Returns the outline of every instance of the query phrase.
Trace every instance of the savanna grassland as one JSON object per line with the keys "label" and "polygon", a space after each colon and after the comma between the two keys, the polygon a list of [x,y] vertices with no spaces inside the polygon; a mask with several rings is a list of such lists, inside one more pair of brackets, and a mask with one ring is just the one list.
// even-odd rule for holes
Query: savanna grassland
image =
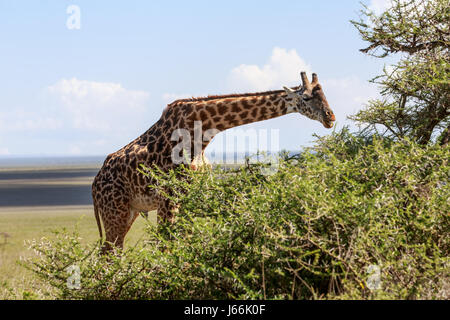
{"label": "savanna grassland", "polygon": [[[90,186],[94,175],[99,168],[93,167],[72,167],[3,168],[0,173],[0,298],[27,298],[27,293],[34,288],[38,293],[42,284],[31,273],[19,264],[23,259],[34,255],[33,251],[28,249],[28,241],[39,241],[45,238],[51,240],[54,236],[54,231],[66,230],[70,232],[78,230],[81,242],[88,244],[97,241],[99,237],[91,203]],[[147,221],[143,218],[139,218],[133,226],[127,238],[126,245],[133,245],[139,240],[143,233],[144,225],[148,222],[153,223],[156,215],[150,214]]]}

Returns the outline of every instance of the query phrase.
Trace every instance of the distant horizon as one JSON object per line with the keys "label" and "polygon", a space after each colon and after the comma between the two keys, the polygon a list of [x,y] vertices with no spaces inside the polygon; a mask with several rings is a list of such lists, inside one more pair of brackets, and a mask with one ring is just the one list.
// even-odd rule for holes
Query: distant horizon
{"label": "distant horizon", "polygon": [[[52,167],[69,166],[92,165],[100,166],[107,156],[106,154],[104,155],[77,155],[73,156],[67,155],[54,155],[56,156],[46,155],[40,156],[32,155],[16,156],[18,155],[0,156],[0,169],[5,168],[36,167]],[[242,161],[248,156],[256,156],[256,152],[234,152],[212,154],[207,152],[204,155],[212,162],[220,163],[224,158],[228,160]],[[292,155],[301,152],[301,150],[281,150],[278,152],[287,152]],[[270,152],[266,153],[270,155]]]}

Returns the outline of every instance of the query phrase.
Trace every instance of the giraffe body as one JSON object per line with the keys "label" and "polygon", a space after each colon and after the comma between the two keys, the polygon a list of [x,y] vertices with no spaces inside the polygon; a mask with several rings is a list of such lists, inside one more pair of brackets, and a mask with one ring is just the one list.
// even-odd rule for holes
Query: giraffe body
{"label": "giraffe body", "polygon": [[[165,171],[180,165],[174,160],[173,153],[178,143],[173,138],[172,133],[178,129],[185,129],[191,137],[195,136],[195,122],[201,121],[201,135],[211,130],[215,133],[234,127],[277,117],[290,113],[297,112],[320,122],[329,129],[336,118],[329,107],[315,74],[310,84],[305,73],[301,73],[303,86],[281,90],[257,93],[239,94],[177,100],[167,106],[159,120],[143,134],[116,152],[109,155],[94,180],[92,187],[95,214],[101,237],[102,237],[101,221],[103,221],[106,237],[105,250],[111,249],[111,244],[122,248],[125,236],[140,212],[157,210],[158,221],[173,221],[173,216],[177,208],[166,199],[147,186],[153,183],[137,170],[140,164],[150,167],[156,165]],[[198,149],[191,140],[188,144],[190,148],[189,159],[191,167],[196,170],[208,163],[204,155],[204,150],[214,135],[210,134],[208,138],[201,141]]]}

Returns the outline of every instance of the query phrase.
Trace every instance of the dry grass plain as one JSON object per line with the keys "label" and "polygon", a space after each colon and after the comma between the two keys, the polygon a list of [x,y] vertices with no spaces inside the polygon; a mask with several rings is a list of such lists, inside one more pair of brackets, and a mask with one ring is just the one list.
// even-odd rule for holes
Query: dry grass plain
{"label": "dry grass plain", "polygon": [[[53,231],[65,229],[69,231],[78,231],[83,242],[96,242],[99,238],[98,231],[90,201],[90,187],[97,168],[72,168],[44,169],[35,168],[24,170],[0,170],[0,299],[19,299],[26,298],[26,292],[31,289],[38,293],[43,284],[33,277],[18,261],[33,254],[27,247],[26,242],[54,237]],[[155,222],[157,216],[153,213],[149,215],[148,221],[141,217],[136,220],[126,239],[126,246],[133,245],[141,238],[146,224]]]}

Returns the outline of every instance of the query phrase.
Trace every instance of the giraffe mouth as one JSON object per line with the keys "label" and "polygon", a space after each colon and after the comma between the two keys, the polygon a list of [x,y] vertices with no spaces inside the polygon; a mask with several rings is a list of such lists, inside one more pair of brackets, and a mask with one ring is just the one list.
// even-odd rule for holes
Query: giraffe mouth
{"label": "giraffe mouth", "polygon": [[333,121],[324,121],[323,123],[324,127],[329,129],[333,127]]}

